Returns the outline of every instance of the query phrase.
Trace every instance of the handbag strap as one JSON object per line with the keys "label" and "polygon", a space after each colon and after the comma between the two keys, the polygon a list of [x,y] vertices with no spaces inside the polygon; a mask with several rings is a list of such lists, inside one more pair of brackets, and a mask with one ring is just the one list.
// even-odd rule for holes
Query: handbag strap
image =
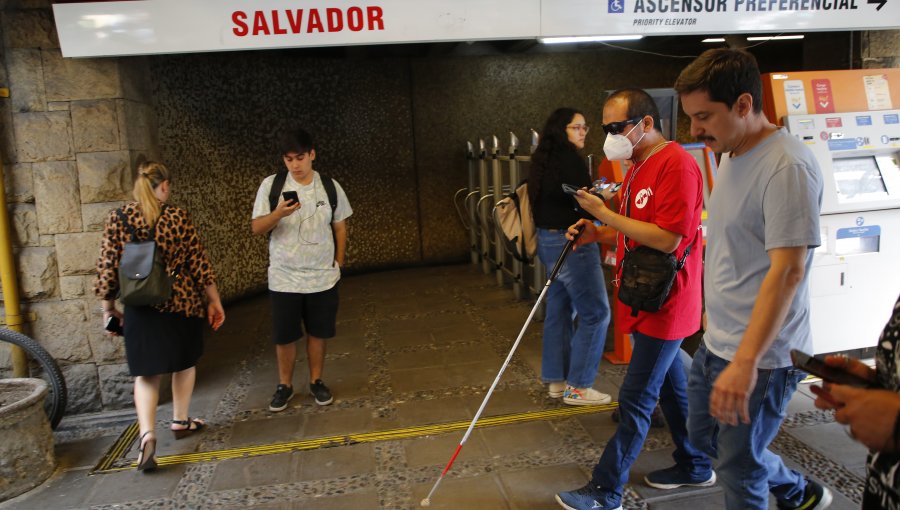
{"label": "handbag strap", "polygon": [[131,237],[131,242],[136,242],[136,233],[132,225],[128,221],[127,217],[124,213],[123,209],[121,207],[115,211],[124,225],[127,231]]}
{"label": "handbag strap", "polygon": [[[697,236],[701,230],[701,226],[698,226],[697,231],[685,249],[681,258],[677,260],[676,271],[682,269],[686,261],[687,256],[690,254],[692,246],[695,241]],[[631,181],[629,181],[625,196],[626,198],[626,217],[630,218],[631,194]],[[629,238],[623,232],[623,247],[625,252],[630,251],[627,246]]]}

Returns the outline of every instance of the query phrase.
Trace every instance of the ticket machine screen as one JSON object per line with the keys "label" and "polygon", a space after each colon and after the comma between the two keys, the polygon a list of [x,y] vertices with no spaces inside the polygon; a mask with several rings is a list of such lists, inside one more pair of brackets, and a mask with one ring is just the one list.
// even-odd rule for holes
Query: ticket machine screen
{"label": "ticket machine screen", "polygon": [[834,159],[833,164],[834,176],[838,194],[838,201],[844,202],[862,199],[878,199],[887,197],[887,190],[882,177],[881,171],[874,156]]}

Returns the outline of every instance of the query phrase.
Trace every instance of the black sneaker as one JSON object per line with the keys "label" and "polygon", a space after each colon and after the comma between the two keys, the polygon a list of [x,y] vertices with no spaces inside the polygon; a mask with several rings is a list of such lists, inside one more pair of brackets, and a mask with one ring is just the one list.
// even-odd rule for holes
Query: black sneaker
{"label": "black sneaker", "polygon": [[333,401],[333,397],[329,389],[320,378],[315,381],[316,382],[310,384],[310,394],[314,397],[317,404],[323,406],[331,404]]}
{"label": "black sneaker", "polygon": [[789,506],[779,502],[777,505],[778,509],[787,510],[821,510],[826,508],[832,503],[832,495],[829,489],[812,480],[807,478],[807,483],[803,499],[798,506]]}
{"label": "black sneaker", "polygon": [[707,487],[716,484],[716,474],[712,469],[708,475],[694,476],[677,465],[671,467],[650,472],[645,476],[644,480],[647,485],[659,489],[666,490],[678,488],[684,486]]}
{"label": "black sneaker", "polygon": [[280,412],[287,408],[288,402],[293,396],[293,391],[292,387],[282,384],[278,384],[268,409],[272,412]]}

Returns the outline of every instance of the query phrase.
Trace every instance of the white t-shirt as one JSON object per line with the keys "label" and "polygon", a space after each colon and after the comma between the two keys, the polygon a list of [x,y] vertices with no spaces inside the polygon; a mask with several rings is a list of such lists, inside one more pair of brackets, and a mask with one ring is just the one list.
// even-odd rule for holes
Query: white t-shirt
{"label": "white t-shirt", "polygon": [[[306,294],[325,291],[333,287],[340,278],[340,269],[334,262],[335,253],[331,223],[342,221],[351,216],[352,210],[346,195],[338,182],[334,181],[338,203],[333,219],[331,206],[318,172],[314,172],[314,180],[307,186],[297,182],[288,174],[282,191],[297,191],[301,207],[289,216],[281,219],[276,227],[270,232],[269,247],[268,285],[270,290],[281,292],[302,293]],[[253,220],[271,213],[269,195],[275,176],[270,175],[263,180],[257,192],[252,215]]]}

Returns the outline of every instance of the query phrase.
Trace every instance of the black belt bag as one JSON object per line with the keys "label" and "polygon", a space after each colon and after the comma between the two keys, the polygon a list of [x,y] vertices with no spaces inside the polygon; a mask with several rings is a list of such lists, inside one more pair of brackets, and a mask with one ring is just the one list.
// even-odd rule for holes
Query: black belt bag
{"label": "black belt bag", "polygon": [[683,267],[692,246],[688,245],[679,261],[672,253],[664,253],[658,250],[645,246],[640,246],[633,250],[625,252],[620,268],[619,280],[618,299],[632,309],[631,316],[637,316],[639,311],[652,312],[659,311],[667,299],[672,288],[678,271]]}

